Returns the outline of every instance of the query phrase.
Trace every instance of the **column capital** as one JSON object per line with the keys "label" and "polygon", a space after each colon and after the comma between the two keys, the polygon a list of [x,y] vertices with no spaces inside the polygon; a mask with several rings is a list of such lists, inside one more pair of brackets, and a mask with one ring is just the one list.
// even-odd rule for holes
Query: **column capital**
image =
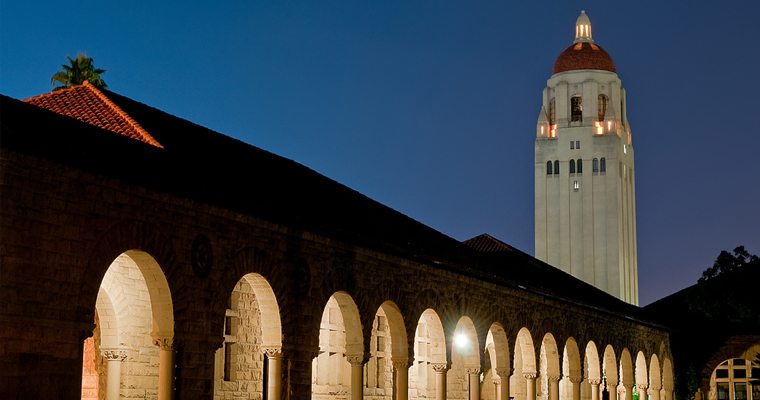
{"label": "column capital", "polygon": [[524,373],[523,375],[525,379],[536,379],[538,375],[538,374],[534,372],[532,373]]}
{"label": "column capital", "polygon": [[179,346],[180,342],[179,340],[172,338],[157,337],[153,337],[153,344],[161,350],[175,350]]}
{"label": "column capital", "polygon": [[639,384],[641,385],[636,385],[637,389],[642,390],[645,394],[648,388],[648,385],[646,384]]}
{"label": "column capital", "polygon": [[392,359],[392,366],[398,370],[405,370],[409,368],[409,361],[405,359]]}
{"label": "column capital", "polygon": [[578,384],[583,381],[582,377],[571,377],[569,378],[568,378],[571,383],[576,384]]}
{"label": "column capital", "polygon": [[467,367],[466,370],[468,375],[479,375],[481,371],[479,367]]}
{"label": "column capital", "polygon": [[590,385],[595,386],[597,386],[601,384],[601,380],[599,379],[589,379],[588,381]]}
{"label": "column capital", "polygon": [[103,351],[102,354],[103,358],[107,359],[109,361],[122,361],[127,358],[126,352],[124,351]]}
{"label": "column capital", "polygon": [[346,356],[347,361],[353,366],[357,365],[361,366],[365,364],[366,360],[364,356]]}
{"label": "column capital", "polygon": [[557,382],[561,379],[561,376],[559,375],[547,375],[547,379],[550,381]]}
{"label": "column capital", "polygon": [[508,368],[495,368],[495,373],[501,378],[508,378],[510,374],[510,369]]}
{"label": "column capital", "polygon": [[443,363],[439,363],[435,364],[431,364],[432,369],[437,373],[443,373],[447,371],[449,369],[448,368],[447,364]]}
{"label": "column capital", "polygon": [[263,348],[262,351],[266,354],[268,358],[282,358],[284,357],[284,353],[282,349],[280,348]]}

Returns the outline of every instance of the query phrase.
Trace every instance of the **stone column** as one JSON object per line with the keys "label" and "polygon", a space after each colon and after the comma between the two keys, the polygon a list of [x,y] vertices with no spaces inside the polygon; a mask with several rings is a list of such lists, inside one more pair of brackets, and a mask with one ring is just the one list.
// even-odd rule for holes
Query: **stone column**
{"label": "stone column", "polygon": [[408,400],[408,380],[409,372],[408,374],[409,362],[405,359],[403,360],[392,360],[392,364],[396,371],[396,386],[397,400]]}
{"label": "stone column", "polygon": [[346,357],[351,366],[351,400],[363,400],[363,368],[365,361],[364,356],[348,356]]}
{"label": "stone column", "polygon": [[580,400],[581,395],[580,390],[580,383],[583,379],[579,377],[572,377],[568,379],[572,384],[572,399],[575,400]]}
{"label": "stone column", "polygon": [[[652,385],[651,387],[652,391],[651,396],[651,400],[660,400],[661,396],[661,386],[656,386]],[[760,400],[760,399],[756,399],[756,400]]]}
{"label": "stone column", "polygon": [[446,387],[447,385],[446,380],[447,376],[446,376],[448,369],[447,364],[431,364],[432,367],[436,374],[436,400],[446,400]]}
{"label": "stone column", "polygon": [[526,380],[526,400],[536,400],[536,381],[537,373],[524,373],[523,375]]}
{"label": "stone column", "polygon": [[172,400],[174,392],[174,378],[175,350],[175,342],[173,338],[154,337],[154,345],[159,346],[159,374],[158,381],[159,385],[158,392],[158,400]]}
{"label": "stone column", "polygon": [[510,386],[509,384],[510,372],[508,368],[496,368],[495,371],[499,377],[497,385],[497,395],[496,400],[509,400],[510,396]]}
{"label": "stone column", "polygon": [[267,348],[263,350],[267,356],[268,362],[267,391],[267,400],[280,400],[282,392],[282,363],[284,356],[282,349],[278,348]]}
{"label": "stone column", "polygon": [[609,395],[609,400],[617,400],[618,394],[617,389],[618,391],[618,382],[614,382],[607,379],[606,384]]}
{"label": "stone column", "polygon": [[639,395],[639,400],[647,400],[647,396],[648,384],[639,384],[641,385],[637,385],[638,391],[637,391]]}
{"label": "stone column", "polygon": [[476,368],[467,368],[467,373],[469,377],[469,388],[470,400],[480,400],[480,368],[474,367]]}
{"label": "stone column", "polygon": [[559,400],[559,382],[562,376],[556,375],[547,375],[548,380],[549,390],[549,400]]}
{"label": "stone column", "polygon": [[107,375],[106,398],[108,400],[119,400],[120,394],[121,363],[127,357],[125,351],[103,351],[102,355],[107,361]]}
{"label": "stone column", "polygon": [[623,388],[625,389],[625,400],[632,400],[633,398],[633,387],[635,386],[628,384],[630,385],[623,384]]}
{"label": "stone column", "polygon": [[601,382],[601,380],[597,379],[592,379],[588,381],[591,386],[591,400],[601,400],[599,396],[599,386]]}

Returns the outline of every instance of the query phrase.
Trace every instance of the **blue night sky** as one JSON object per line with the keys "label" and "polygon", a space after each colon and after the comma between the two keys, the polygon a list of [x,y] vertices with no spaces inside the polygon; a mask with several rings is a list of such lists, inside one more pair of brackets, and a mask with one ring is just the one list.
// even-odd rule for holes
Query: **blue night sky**
{"label": "blue night sky", "polygon": [[760,253],[760,179],[757,171],[760,130],[758,124],[760,1],[567,1],[545,2],[468,1],[224,2],[168,1],[158,2],[99,2],[83,0],[66,7],[59,2],[3,1],[0,7],[0,92],[20,100],[51,91],[50,78],[69,57],[83,51],[93,58],[110,90],[296,161],[461,241],[486,232],[532,255],[534,246],[533,175],[535,129],[543,90],[557,55],[573,41],[575,20],[582,9],[590,16],[594,40],[612,56],[626,92],[636,158],[637,219],[640,299],[642,306],[695,283],[703,270],[709,267],[720,252],[743,244],[753,254]]}

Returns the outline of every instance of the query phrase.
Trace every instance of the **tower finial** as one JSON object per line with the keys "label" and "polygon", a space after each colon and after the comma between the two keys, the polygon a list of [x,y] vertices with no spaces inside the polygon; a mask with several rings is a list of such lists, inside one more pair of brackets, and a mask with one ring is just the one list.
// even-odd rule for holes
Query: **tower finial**
{"label": "tower finial", "polygon": [[591,28],[590,21],[584,10],[582,10],[581,13],[576,22],[576,33],[574,43],[578,43],[583,42],[593,43],[591,32]]}

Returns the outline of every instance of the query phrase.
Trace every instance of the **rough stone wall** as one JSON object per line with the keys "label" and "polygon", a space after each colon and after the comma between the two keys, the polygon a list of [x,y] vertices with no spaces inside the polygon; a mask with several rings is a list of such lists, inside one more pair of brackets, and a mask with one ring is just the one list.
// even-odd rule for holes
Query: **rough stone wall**
{"label": "rough stone wall", "polygon": [[82,376],[82,400],[97,400],[98,398],[99,376],[95,364],[95,352],[96,352],[94,340],[93,338],[87,338],[84,343],[83,371]]}
{"label": "rough stone wall", "polygon": [[151,399],[157,397],[159,350],[153,343],[151,335],[153,324],[151,301],[146,282],[137,264],[128,256],[122,254],[114,260],[108,269],[103,279],[101,286],[102,290],[101,294],[110,298],[118,325],[118,335],[119,345],[124,345],[127,357],[121,364],[121,383],[120,396],[125,399]]}
{"label": "rough stone wall", "polygon": [[[592,340],[600,350],[609,344],[619,353],[625,347],[633,354],[643,352],[647,359],[657,352],[659,360],[669,357],[668,333],[655,326],[569,302],[445,270],[439,266],[337,241],[308,232],[151,190],[34,157],[4,150],[0,154],[2,205],[0,217],[3,274],[0,313],[0,389],[11,398],[79,398],[82,375],[83,341],[92,331],[98,290],[112,261],[127,250],[139,249],[153,257],[166,276],[171,297],[177,352],[177,397],[182,398],[213,398],[215,353],[223,341],[223,324],[230,295],[244,274],[258,272],[271,284],[280,310],[285,355],[283,400],[305,400],[311,397],[313,361],[319,351],[320,316],[331,295],[340,290],[351,296],[358,306],[366,348],[371,347],[372,322],[382,301],[394,301],[403,316],[410,346],[422,311],[429,308],[439,313],[447,338],[462,315],[470,316],[482,347],[488,327],[495,321],[503,324],[511,351],[520,328],[528,329],[535,341],[551,331],[560,343],[573,336],[581,349]],[[155,378],[140,368],[157,368],[158,351],[147,335],[128,355],[121,372],[134,378],[134,390],[149,396],[155,389]],[[209,239],[214,258],[208,277],[202,278],[192,268],[193,241],[201,233]],[[519,400],[525,389],[521,370],[516,365],[511,381],[511,395]],[[342,356],[335,367],[346,386],[349,368]],[[414,387],[414,373],[410,373],[410,387]]]}
{"label": "rough stone wall", "polygon": [[[264,371],[264,356],[260,347],[261,343],[261,315],[259,311],[259,306],[252,288],[245,279],[241,279],[234,289],[229,301],[230,306],[225,315],[225,343],[216,353],[216,363],[214,385],[214,400],[249,400],[261,400],[263,395],[263,387],[265,382]],[[225,368],[229,369],[227,379],[225,379]],[[225,351],[234,352],[227,358]]]}

